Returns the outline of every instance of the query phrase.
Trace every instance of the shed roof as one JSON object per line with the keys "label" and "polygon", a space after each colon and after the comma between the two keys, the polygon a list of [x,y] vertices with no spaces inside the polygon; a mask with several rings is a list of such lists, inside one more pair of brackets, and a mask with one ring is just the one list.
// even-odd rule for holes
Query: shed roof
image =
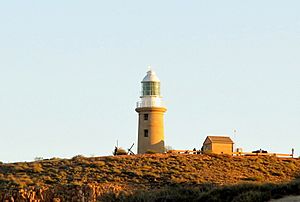
{"label": "shed roof", "polygon": [[207,143],[205,144],[210,143],[224,143],[231,144],[235,143],[230,139],[232,138],[225,136],[207,136],[204,142],[204,144]]}

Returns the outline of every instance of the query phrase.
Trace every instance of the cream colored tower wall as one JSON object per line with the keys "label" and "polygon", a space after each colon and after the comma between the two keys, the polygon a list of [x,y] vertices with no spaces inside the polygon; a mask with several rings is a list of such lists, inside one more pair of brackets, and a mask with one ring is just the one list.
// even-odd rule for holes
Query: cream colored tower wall
{"label": "cream colored tower wall", "polygon": [[[138,153],[141,154],[145,153],[148,151],[153,151],[158,153],[162,153],[165,151],[164,142],[164,112],[166,112],[166,108],[160,107],[145,107],[141,108],[136,108],[136,110],[139,114],[138,133]],[[144,115],[148,113],[148,120],[144,120]],[[148,137],[145,137],[145,130],[148,130]]]}

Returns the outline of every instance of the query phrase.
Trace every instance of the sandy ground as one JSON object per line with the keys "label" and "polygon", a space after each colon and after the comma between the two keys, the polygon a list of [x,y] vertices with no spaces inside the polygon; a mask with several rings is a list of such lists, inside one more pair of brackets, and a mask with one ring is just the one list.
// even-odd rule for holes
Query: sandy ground
{"label": "sandy ground", "polygon": [[288,196],[280,199],[270,200],[270,202],[300,202],[300,196]]}

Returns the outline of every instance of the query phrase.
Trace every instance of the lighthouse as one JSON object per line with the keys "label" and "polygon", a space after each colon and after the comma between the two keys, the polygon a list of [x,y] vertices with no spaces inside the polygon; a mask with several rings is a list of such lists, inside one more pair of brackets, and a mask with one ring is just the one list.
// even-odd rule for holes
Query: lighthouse
{"label": "lighthouse", "polygon": [[167,110],[164,105],[162,99],[160,92],[160,81],[156,74],[150,67],[146,75],[141,82],[142,89],[140,99],[137,103],[136,111],[138,114],[138,153],[143,154],[149,152],[161,153],[165,152],[164,141],[164,114]]}

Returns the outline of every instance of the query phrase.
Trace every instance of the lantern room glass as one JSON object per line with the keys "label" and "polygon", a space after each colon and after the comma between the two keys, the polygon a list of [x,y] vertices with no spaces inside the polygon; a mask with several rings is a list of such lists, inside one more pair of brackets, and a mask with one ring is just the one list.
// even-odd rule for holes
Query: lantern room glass
{"label": "lantern room glass", "polygon": [[160,82],[143,82],[142,85],[142,96],[160,96]]}

